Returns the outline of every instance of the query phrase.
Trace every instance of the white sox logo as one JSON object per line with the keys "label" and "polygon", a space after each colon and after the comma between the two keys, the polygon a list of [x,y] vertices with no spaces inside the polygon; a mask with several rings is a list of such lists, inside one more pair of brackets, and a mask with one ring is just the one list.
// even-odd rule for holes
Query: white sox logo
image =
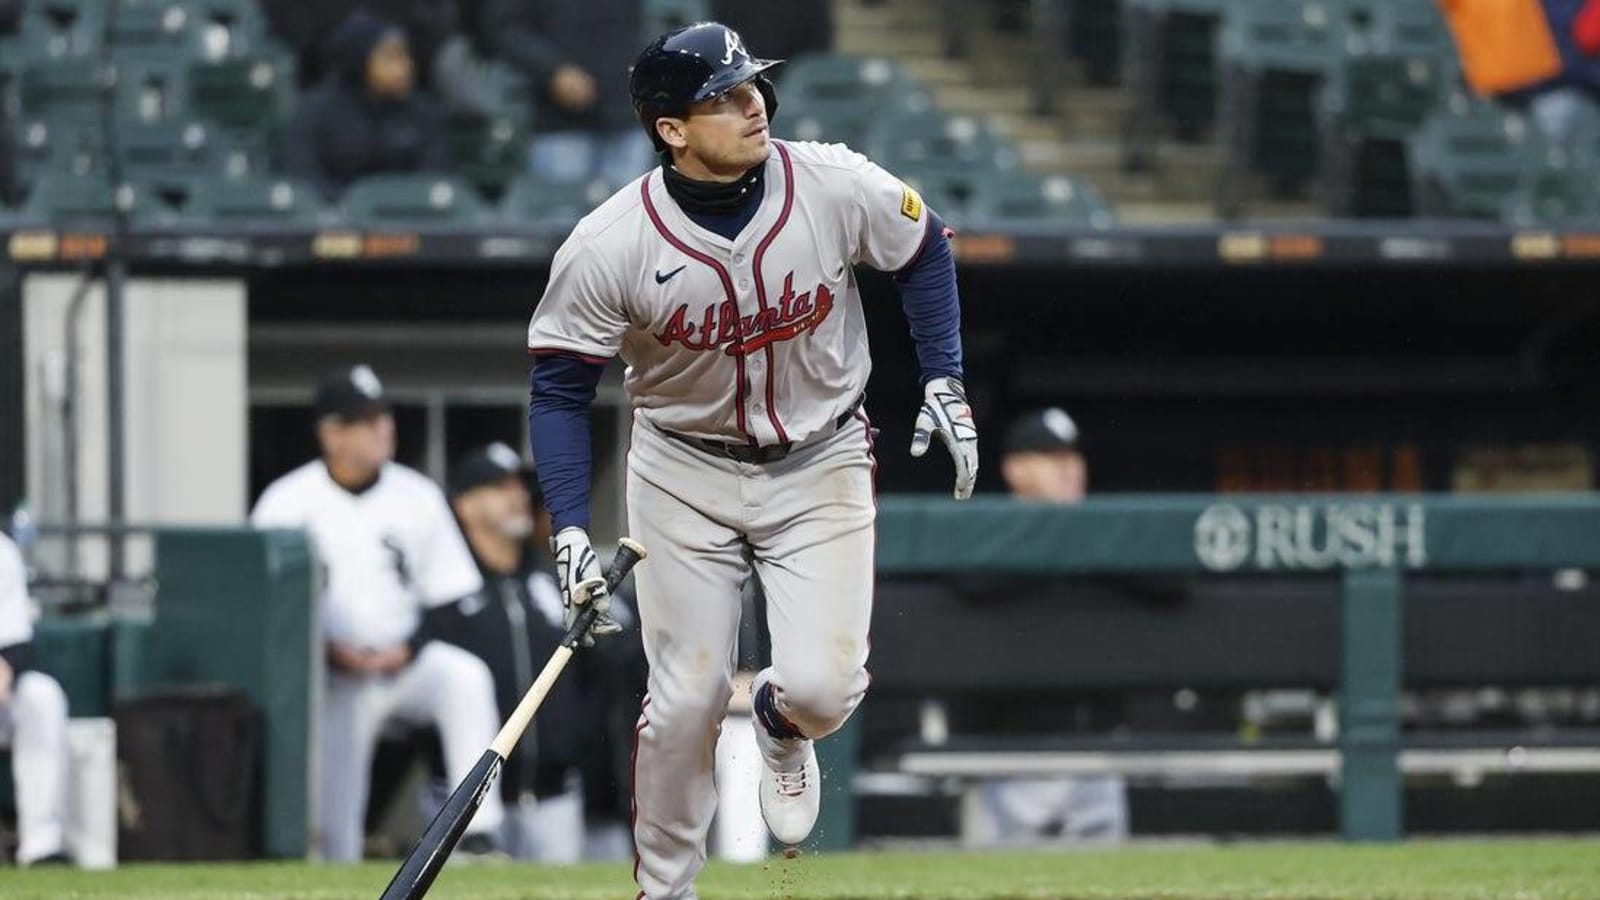
{"label": "white sox logo", "polygon": [[733,30],[724,30],[725,42],[725,55],[721,61],[722,66],[731,64],[736,54],[744,57],[747,62],[750,58],[748,52],[743,46],[738,35]]}
{"label": "white sox logo", "polygon": [[680,304],[670,317],[662,333],[654,336],[664,347],[676,342],[688,350],[703,351],[726,347],[723,352],[731,356],[744,356],[776,342],[791,340],[808,331],[814,331],[827,319],[834,306],[834,297],[825,285],[819,284],[813,291],[795,295],[793,288],[794,273],[785,275],[783,290],[776,306],[766,308],[757,314],[741,316],[735,302],[728,300],[707,306],[699,323],[688,320],[688,304]]}

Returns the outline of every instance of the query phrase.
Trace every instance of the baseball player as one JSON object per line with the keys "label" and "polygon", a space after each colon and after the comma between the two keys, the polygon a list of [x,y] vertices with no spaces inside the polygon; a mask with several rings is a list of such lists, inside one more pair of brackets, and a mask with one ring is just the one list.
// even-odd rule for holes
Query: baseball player
{"label": "baseball player", "polygon": [[64,843],[67,791],[67,698],[55,679],[33,667],[32,629],[23,559],[15,544],[5,535],[0,533],[0,745],[10,745],[20,839],[17,861],[24,866],[69,862]]}
{"label": "baseball player", "polygon": [[[449,603],[481,590],[482,581],[441,491],[422,474],[393,462],[394,424],[377,377],[368,366],[358,366],[332,374],[319,388],[315,408],[321,456],[271,483],[250,516],[255,527],[306,529],[322,566],[320,613],[328,667],[321,720],[319,812],[323,858],[335,861],[359,861],[372,758],[380,729],[388,718],[434,723],[440,732],[449,779],[457,782],[467,774],[499,728],[492,677],[481,660],[456,646],[426,640],[419,628],[424,609]],[[489,792],[461,845],[468,854],[493,852],[504,811],[498,792]]]}
{"label": "baseball player", "polygon": [[[926,389],[910,452],[920,457],[937,435],[955,459],[955,497],[969,497],[977,469],[977,436],[964,391],[954,264],[942,223],[913,190],[846,146],[773,141],[767,127],[779,99],[764,73],[779,62],[753,58],[736,32],[712,22],[668,32],[641,52],[630,78],[635,108],[663,163],[584,217],[555,256],[548,287],[530,322],[532,444],[553,525],[558,574],[568,607],[607,602],[589,535],[590,449],[586,413],[607,360],[621,355],[634,416],[626,485],[630,532],[654,552],[637,573],[642,635],[651,672],[636,735],[635,838],[640,898],[692,898],[716,801],[714,740],[730,699],[742,584],[754,573],[768,597],[773,664],[753,680],[756,735],[766,764],[759,791],[763,816],[776,839],[793,844],[809,835],[818,814],[821,780],[812,743],[839,728],[866,691],[875,527],[873,432],[862,404],[870,366],[863,312],[853,269],[857,263],[896,274]],[[596,633],[616,631],[616,624],[602,615]]]}
{"label": "baseball player", "polygon": [[[548,529],[537,546],[528,539],[541,531],[539,511],[525,481],[533,473],[515,450],[499,441],[469,452],[453,466],[450,477],[451,503],[485,585],[481,592],[427,615],[424,625],[433,637],[470,651],[486,662],[494,678],[501,718],[509,717],[542,665],[556,649],[561,638],[562,602],[547,551]],[[585,731],[583,686],[577,676],[560,679],[547,695],[536,722],[505,763],[498,785],[508,811],[502,847],[514,858],[556,863],[578,862],[583,851],[584,827],[580,767]]]}

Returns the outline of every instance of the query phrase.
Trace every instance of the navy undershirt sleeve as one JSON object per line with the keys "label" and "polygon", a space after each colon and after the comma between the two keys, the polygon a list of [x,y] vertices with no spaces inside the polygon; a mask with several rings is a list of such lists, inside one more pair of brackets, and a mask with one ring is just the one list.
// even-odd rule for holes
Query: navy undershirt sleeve
{"label": "navy undershirt sleeve", "polygon": [[562,353],[536,355],[531,365],[529,417],[530,441],[538,477],[555,531],[574,526],[588,529],[590,522],[591,460],[590,411],[605,364]]}
{"label": "navy undershirt sleeve", "polygon": [[900,290],[903,307],[916,348],[922,383],[942,376],[963,378],[963,360],[960,333],[960,302],[957,287],[954,258],[943,221],[930,210],[927,235],[918,253],[907,266],[894,275],[894,279]]}

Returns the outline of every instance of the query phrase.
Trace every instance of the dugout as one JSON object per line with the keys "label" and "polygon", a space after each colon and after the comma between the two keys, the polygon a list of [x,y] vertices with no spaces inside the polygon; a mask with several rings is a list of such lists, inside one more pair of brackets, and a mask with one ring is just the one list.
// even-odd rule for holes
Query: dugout
{"label": "dugout", "polygon": [[[966,235],[958,240],[972,399],[993,448],[1007,418],[1055,402],[1068,407],[1084,432],[1094,494],[1476,490],[1501,487],[1593,490],[1600,369],[1592,351],[1600,322],[1593,237],[1580,231],[1525,232],[1486,223],[1323,223],[1308,226],[1147,228],[1036,235]],[[397,400],[402,460],[438,476],[453,452],[490,438],[522,434],[526,374],[521,334],[559,236],[511,226],[429,233],[276,229],[137,230],[126,237],[127,271],[106,260],[107,234],[14,227],[7,233],[0,359],[0,507],[26,495],[39,519],[66,520],[68,458],[80,488],[74,517],[95,522],[114,513],[104,499],[121,483],[123,518],[165,524],[236,525],[266,482],[309,456],[311,386],[327,365],[359,359],[373,363]],[[879,484],[885,495],[946,491],[944,465],[902,457],[916,404],[911,346],[888,279],[862,273],[876,364],[868,401],[881,434]],[[599,533],[613,533],[621,515],[615,454],[626,438],[616,373],[611,373],[597,420]],[[1291,582],[1280,591],[1205,584],[1238,612],[1302,590],[1318,596],[1285,628],[1298,635],[1332,615],[1334,589]],[[1466,602],[1440,620],[1478,636],[1504,629],[1498,613],[1475,616]],[[1550,683],[1576,676],[1533,651],[1518,682]],[[128,277],[116,327],[98,286],[107,272]],[[863,719],[865,752],[877,753],[897,711]],[[1503,590],[1487,575],[1439,588],[1452,596]],[[118,562],[97,550],[82,560],[88,577],[109,577]],[[67,370],[79,374],[70,420],[60,400]],[[1331,794],[1301,820],[1332,827]],[[993,453],[987,455],[979,490],[1000,491]],[[1323,666],[1296,683],[1326,689],[1334,676]],[[68,328],[81,275],[92,281]],[[123,442],[110,437],[120,390]],[[63,454],[70,422],[78,450]],[[1467,663],[1498,659],[1485,650]]]}

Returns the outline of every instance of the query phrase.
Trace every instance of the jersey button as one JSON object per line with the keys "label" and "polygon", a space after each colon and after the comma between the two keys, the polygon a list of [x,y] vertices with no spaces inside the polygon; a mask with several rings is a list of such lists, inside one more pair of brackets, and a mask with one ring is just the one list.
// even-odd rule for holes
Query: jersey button
{"label": "jersey button", "polygon": [[743,253],[737,254],[733,257],[733,261],[737,264],[742,264],[745,260]]}
{"label": "jersey button", "polygon": [[750,287],[750,281],[747,279],[743,279],[737,284],[741,290],[748,290]]}

